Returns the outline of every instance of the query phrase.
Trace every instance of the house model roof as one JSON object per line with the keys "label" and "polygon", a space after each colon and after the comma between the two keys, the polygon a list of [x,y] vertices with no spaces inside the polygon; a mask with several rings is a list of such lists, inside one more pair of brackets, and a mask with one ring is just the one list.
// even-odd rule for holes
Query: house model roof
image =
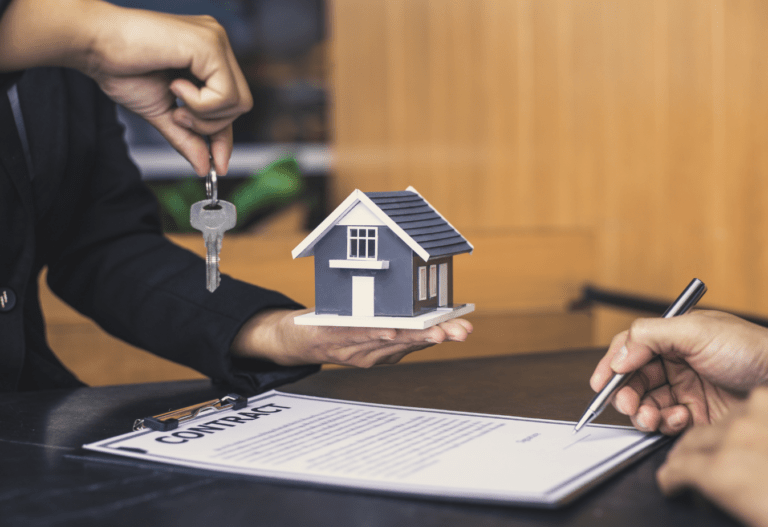
{"label": "house model roof", "polygon": [[346,199],[292,251],[293,258],[312,255],[315,244],[348,213],[359,204],[363,205],[377,218],[386,225],[425,261],[437,257],[472,252],[473,246],[433,207],[412,187],[404,191],[364,193],[357,189]]}

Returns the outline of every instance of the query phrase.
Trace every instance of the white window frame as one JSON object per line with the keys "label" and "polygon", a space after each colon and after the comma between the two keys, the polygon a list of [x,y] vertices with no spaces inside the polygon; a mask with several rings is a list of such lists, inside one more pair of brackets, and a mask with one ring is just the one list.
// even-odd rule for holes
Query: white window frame
{"label": "white window frame", "polygon": [[[347,258],[351,260],[377,260],[378,250],[378,228],[369,226],[347,226]],[[364,244],[366,255],[361,257],[359,250],[360,246],[358,242],[361,240],[365,240],[365,244]],[[374,254],[372,255],[368,254],[369,244],[370,239],[374,241]],[[357,250],[355,257],[352,254],[353,241],[356,244]],[[362,230],[366,233],[362,236],[359,236]],[[352,230],[356,231],[356,236],[352,235]],[[373,231],[373,237],[370,236],[370,231]]]}
{"label": "white window frame", "polygon": [[427,266],[419,266],[418,269],[418,288],[419,300],[422,301],[427,300]]}

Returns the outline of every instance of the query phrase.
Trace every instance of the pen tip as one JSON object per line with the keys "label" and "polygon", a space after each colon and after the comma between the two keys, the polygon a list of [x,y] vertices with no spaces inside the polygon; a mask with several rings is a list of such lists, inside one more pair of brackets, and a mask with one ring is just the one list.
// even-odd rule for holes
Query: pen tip
{"label": "pen tip", "polygon": [[589,412],[584,414],[577,424],[575,426],[573,430],[573,434],[578,433],[583,427],[594,419],[596,415],[594,412]]}

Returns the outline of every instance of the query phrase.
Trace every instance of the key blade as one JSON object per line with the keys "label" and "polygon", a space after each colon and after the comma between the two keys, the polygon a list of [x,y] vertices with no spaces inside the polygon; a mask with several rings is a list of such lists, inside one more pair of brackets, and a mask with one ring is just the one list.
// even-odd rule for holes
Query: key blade
{"label": "key blade", "polygon": [[217,289],[220,283],[220,273],[218,263],[219,259],[218,255],[212,255],[207,259],[206,272],[207,290],[212,293]]}
{"label": "key blade", "polygon": [[218,275],[219,271],[218,267],[219,255],[216,245],[215,240],[206,241],[206,287],[209,292],[214,292],[217,288],[220,280]]}
{"label": "key blade", "polygon": [[193,227],[202,232],[206,247],[206,287],[210,292],[214,292],[220,284],[220,275],[219,266],[222,243],[224,233],[236,225],[236,209],[233,204],[220,199],[215,206],[212,200],[205,200],[193,204],[190,210],[190,222]]}

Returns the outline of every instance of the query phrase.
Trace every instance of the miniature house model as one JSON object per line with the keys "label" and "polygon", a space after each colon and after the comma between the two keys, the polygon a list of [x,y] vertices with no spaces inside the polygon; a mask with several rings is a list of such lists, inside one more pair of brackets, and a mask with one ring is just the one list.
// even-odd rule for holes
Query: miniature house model
{"label": "miniature house model", "polygon": [[316,312],[296,317],[295,322],[302,325],[407,328],[422,329],[473,311],[474,304],[453,305],[453,255],[472,252],[473,246],[413,188],[404,191],[363,193],[357,189],[308,236],[291,252],[294,258],[314,255]]}

